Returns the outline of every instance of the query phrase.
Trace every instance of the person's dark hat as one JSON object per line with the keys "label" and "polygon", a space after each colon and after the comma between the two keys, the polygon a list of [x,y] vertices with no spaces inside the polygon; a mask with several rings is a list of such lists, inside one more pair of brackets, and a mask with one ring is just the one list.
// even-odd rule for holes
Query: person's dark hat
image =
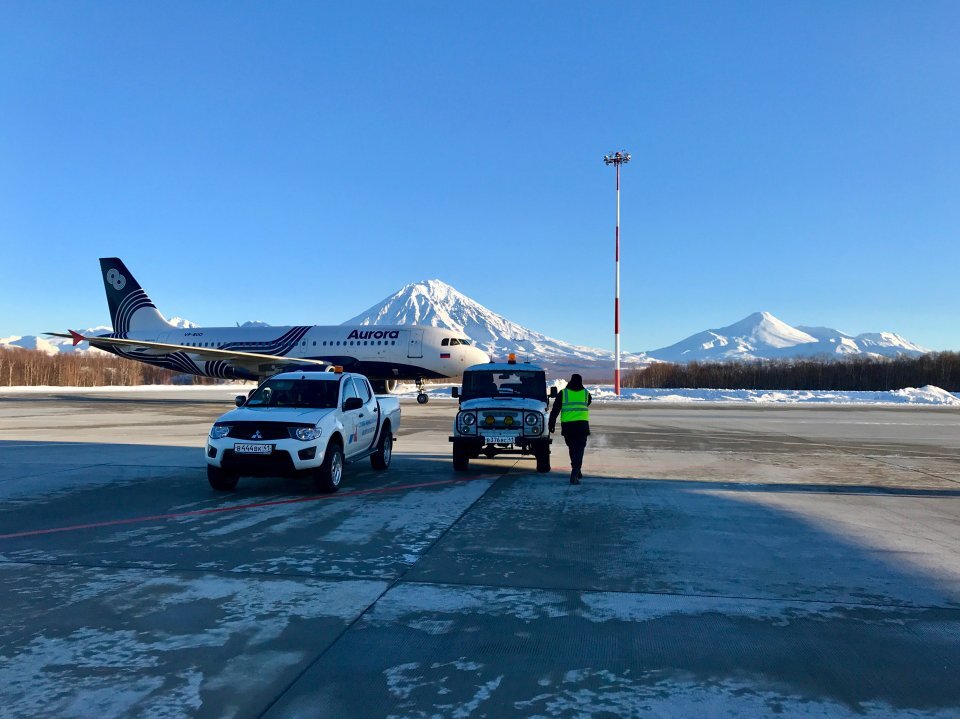
{"label": "person's dark hat", "polygon": [[582,377],[579,373],[572,374],[569,382],[568,383],[568,388],[575,391],[579,391],[584,389]]}

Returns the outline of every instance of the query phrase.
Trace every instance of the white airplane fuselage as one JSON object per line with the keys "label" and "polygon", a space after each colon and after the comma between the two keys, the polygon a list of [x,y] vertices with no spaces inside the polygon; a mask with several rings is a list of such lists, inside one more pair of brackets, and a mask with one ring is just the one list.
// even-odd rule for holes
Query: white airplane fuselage
{"label": "white airplane fuselage", "polygon": [[225,379],[257,379],[263,375],[246,363],[238,363],[228,359],[203,358],[202,349],[215,349],[283,357],[289,360],[304,359],[342,366],[345,371],[362,373],[374,380],[409,380],[459,377],[466,367],[490,360],[484,351],[463,343],[466,338],[453,331],[431,327],[409,326],[334,326],[210,327],[174,328],[164,331],[130,331],[123,335],[126,339],[147,341],[183,347],[172,352],[132,347],[109,347],[110,351],[127,358],[192,374]]}

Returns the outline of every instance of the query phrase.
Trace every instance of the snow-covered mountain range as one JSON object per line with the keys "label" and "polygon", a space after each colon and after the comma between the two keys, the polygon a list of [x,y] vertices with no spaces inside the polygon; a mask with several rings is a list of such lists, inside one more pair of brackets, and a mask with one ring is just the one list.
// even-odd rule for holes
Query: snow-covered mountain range
{"label": "snow-covered mountain range", "polygon": [[653,359],[671,362],[742,360],[824,356],[835,357],[857,354],[892,357],[904,355],[917,356],[931,351],[891,332],[867,333],[854,336],[826,327],[791,326],[767,312],[757,312],[732,325],[695,334],[673,345],[643,353]]}
{"label": "snow-covered mountain range", "polygon": [[[0,337],[0,347],[14,347],[42,351],[50,355],[61,353],[84,352],[99,352],[100,350],[90,348],[88,342],[81,342],[75,346],[70,338],[51,337],[35,335],[19,336],[15,335],[7,337]],[[77,330],[84,335],[93,335],[107,333],[112,331],[111,326],[98,326]],[[169,321],[177,327],[184,328],[198,327],[199,325],[183,318],[173,317]]]}
{"label": "snow-covered mountain range", "polygon": [[[495,357],[502,357],[511,352],[541,362],[557,372],[579,369],[588,372],[610,372],[615,358],[610,350],[577,345],[550,337],[515,323],[483,306],[440,280],[433,279],[409,284],[397,292],[344,324],[418,324],[445,327],[471,337],[477,345]],[[854,336],[826,327],[793,327],[767,312],[757,312],[727,327],[703,331],[670,346],[650,351],[622,354],[624,368],[644,366],[653,361],[681,362],[742,360],[824,356],[831,357],[858,354],[881,356],[919,355],[930,351],[891,332],[867,333]]]}
{"label": "snow-covered mountain range", "polygon": [[[410,284],[343,324],[380,325],[413,324],[448,328],[456,333],[471,338],[476,345],[495,358],[504,359],[510,353],[515,353],[520,360],[537,361],[557,372],[576,371],[607,371],[613,367],[613,351],[574,344],[553,338],[513,322],[478,303],[440,280],[433,279]],[[647,361],[643,356],[623,355],[623,365],[646,365]]]}
{"label": "snow-covered mountain range", "polygon": [[[494,358],[501,359],[514,352],[519,358],[539,362],[556,375],[579,371],[592,380],[612,376],[614,357],[611,350],[580,345],[554,338],[518,324],[492,311],[440,280],[433,279],[412,283],[342,324],[385,325],[417,324],[449,328],[454,333],[467,336]],[[680,362],[742,360],[824,356],[833,357],[861,354],[880,356],[916,356],[930,351],[890,332],[851,335],[826,327],[791,326],[767,312],[757,312],[727,327],[702,331],[670,346],[644,352],[622,354],[623,369],[638,368],[656,361]],[[69,339],[14,336],[0,339],[0,345],[37,349],[52,354],[59,352],[90,351],[86,342],[74,347]],[[180,318],[172,318],[177,327],[197,327],[196,323]],[[110,332],[109,327],[87,328],[84,333]],[[265,322],[249,321],[241,326],[268,326]]]}

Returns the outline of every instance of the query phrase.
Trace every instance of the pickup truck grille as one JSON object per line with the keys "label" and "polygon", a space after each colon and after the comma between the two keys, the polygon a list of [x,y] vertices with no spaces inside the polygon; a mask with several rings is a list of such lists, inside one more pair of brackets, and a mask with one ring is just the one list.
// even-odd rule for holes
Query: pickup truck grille
{"label": "pickup truck grille", "polygon": [[255,422],[237,422],[231,424],[228,437],[239,439],[250,440],[259,432],[260,436],[255,439],[270,440],[286,439],[290,437],[289,428],[314,426],[301,423]]}

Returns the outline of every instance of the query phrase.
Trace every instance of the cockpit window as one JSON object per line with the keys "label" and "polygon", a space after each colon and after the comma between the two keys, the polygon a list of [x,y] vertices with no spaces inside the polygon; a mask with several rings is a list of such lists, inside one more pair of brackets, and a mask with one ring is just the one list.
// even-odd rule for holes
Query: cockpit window
{"label": "cockpit window", "polygon": [[465,373],[463,380],[463,391],[461,395],[461,401],[478,398],[501,397],[522,397],[547,401],[545,377],[545,373],[541,371],[501,371],[479,370]]}
{"label": "cockpit window", "polygon": [[452,341],[448,338],[444,338],[441,342],[441,346],[449,346],[451,342]]}
{"label": "cockpit window", "polygon": [[247,401],[245,406],[252,407],[330,408],[337,407],[339,388],[339,382],[334,381],[308,380],[268,380],[257,388]]}
{"label": "cockpit window", "polygon": [[470,346],[471,341],[467,339],[455,338],[444,338],[441,343],[441,346],[457,346],[459,345]]}

